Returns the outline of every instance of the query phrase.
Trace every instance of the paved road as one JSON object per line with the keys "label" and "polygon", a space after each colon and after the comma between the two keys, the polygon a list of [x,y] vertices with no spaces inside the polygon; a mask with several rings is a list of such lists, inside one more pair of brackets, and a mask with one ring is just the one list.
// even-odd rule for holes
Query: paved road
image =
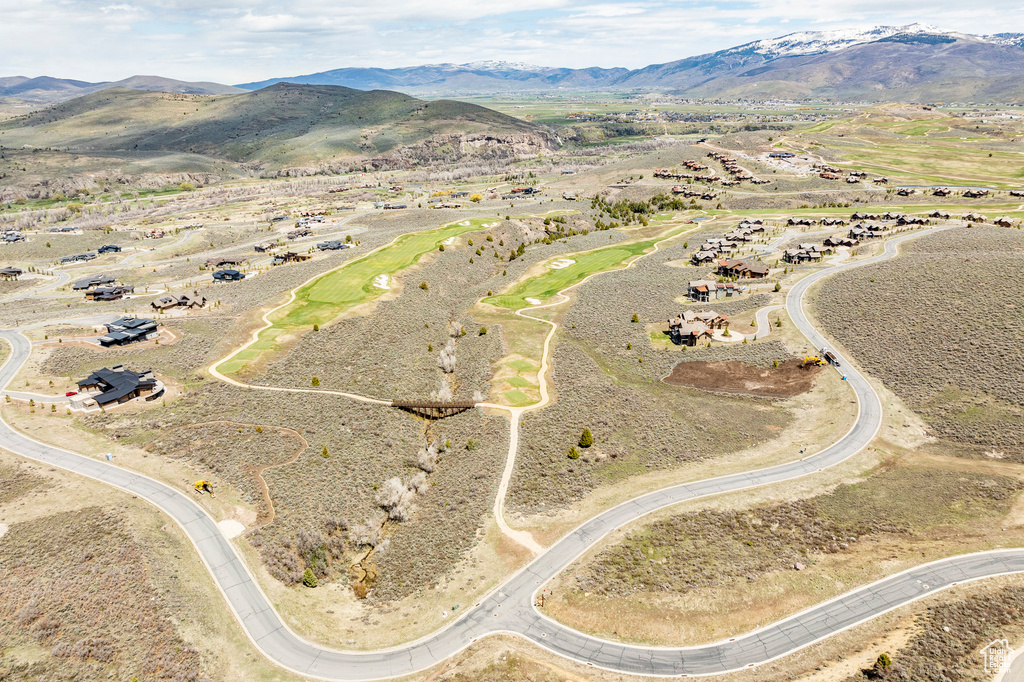
{"label": "paved road", "polygon": [[[633,647],[589,637],[545,618],[533,606],[534,592],[607,533],[648,513],[682,501],[797,478],[841,462],[863,448],[873,438],[881,422],[881,402],[867,381],[844,359],[844,370],[861,408],[856,424],[838,443],[802,460],[751,472],[680,485],[636,498],[606,511],[578,527],[443,630],[410,644],[374,652],[341,652],[318,647],[297,636],[286,627],[212,518],[183,492],[149,478],[88,457],[37,442],[0,422],[0,446],[23,456],[113,485],[150,501],[183,527],[216,581],[219,588],[254,644],[275,663],[306,675],[335,680],[364,680],[399,676],[427,668],[453,655],[479,637],[498,632],[515,633],[563,656],[614,671],[651,675],[715,674],[757,665],[781,656],[910,601],[965,581],[1024,570],[1024,550],[997,551],[963,556],[924,565],[864,587],[769,626],[725,642],[686,648]],[[805,318],[800,304],[808,288],[823,277],[858,264],[842,264],[801,279],[786,299],[793,320],[818,348],[826,344]],[[16,330],[4,330],[0,335],[12,344],[12,355],[0,370],[0,386],[6,386],[30,353],[31,343]],[[921,234],[916,233],[889,240],[884,254],[862,263],[880,260],[894,253],[896,244]]]}

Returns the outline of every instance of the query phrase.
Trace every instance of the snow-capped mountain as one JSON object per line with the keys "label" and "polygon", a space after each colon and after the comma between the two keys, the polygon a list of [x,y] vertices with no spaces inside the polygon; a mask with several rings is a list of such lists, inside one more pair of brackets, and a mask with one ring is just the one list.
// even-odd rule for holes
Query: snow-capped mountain
{"label": "snow-capped mountain", "polygon": [[[978,36],[918,23],[908,25],[799,32],[639,69],[599,68],[573,69],[485,59],[463,64],[446,63],[397,68],[348,67],[306,75],[273,79],[236,86],[248,90],[257,90],[279,82],[343,86],[362,90],[385,89],[423,96],[447,96],[479,93],[621,91],[673,93],[697,97],[884,99],[908,99],[912,101],[979,101],[1024,102],[1024,33],[1002,33]],[[46,95],[52,102],[76,96],[74,88],[60,90],[47,86]],[[0,80],[0,87],[25,89],[19,82]]]}
{"label": "snow-capped mountain", "polygon": [[859,29],[855,28],[826,31],[812,31],[798,32],[771,39],[756,41],[725,52],[752,51],[771,57],[795,56],[834,52],[854,46],[878,41],[902,35],[939,34],[955,35],[930,25],[917,23],[905,26],[878,26],[868,29]]}
{"label": "snow-capped mountain", "polygon": [[944,30],[929,24],[917,23],[903,26],[877,26],[865,29],[853,28],[824,31],[806,31],[789,34],[776,38],[756,41],[724,52],[753,51],[772,58],[807,55],[834,52],[858,45],[890,40],[903,37],[924,36],[946,37],[951,40],[971,39],[998,45],[1008,45],[1024,47],[1024,34],[1010,33],[976,36],[960,32]]}

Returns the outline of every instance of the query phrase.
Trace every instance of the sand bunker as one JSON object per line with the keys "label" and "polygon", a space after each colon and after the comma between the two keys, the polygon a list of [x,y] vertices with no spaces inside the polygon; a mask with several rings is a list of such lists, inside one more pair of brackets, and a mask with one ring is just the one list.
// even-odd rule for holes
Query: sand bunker
{"label": "sand bunker", "polygon": [[563,258],[556,261],[547,266],[551,269],[562,269],[567,267],[575,263],[576,261],[567,258]]}
{"label": "sand bunker", "polygon": [[524,299],[524,300],[532,305],[539,305],[543,302],[539,299],[531,297],[528,297]]}
{"label": "sand bunker", "polygon": [[375,277],[373,281],[374,286],[381,289],[388,290],[390,289],[389,283],[389,276],[386,274],[382,274]]}

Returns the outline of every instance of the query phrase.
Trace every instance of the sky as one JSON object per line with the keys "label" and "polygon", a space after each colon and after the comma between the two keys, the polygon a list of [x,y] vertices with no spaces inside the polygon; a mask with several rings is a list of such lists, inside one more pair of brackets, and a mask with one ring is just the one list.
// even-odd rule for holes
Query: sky
{"label": "sky", "polygon": [[578,68],[592,66],[638,68],[798,31],[926,23],[945,29],[980,34],[1024,31],[1024,4],[1019,0],[899,0],[630,0],[623,2],[588,2],[581,0],[297,0],[162,0],[158,3],[117,0],[0,0],[0,76],[52,76],[93,81],[116,80],[138,74],[231,84],[354,66],[394,67],[436,63],[499,60]]}

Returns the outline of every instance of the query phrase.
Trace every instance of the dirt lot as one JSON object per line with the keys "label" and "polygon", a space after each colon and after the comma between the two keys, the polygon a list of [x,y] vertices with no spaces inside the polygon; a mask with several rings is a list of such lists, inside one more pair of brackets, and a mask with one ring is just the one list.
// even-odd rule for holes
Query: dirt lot
{"label": "dirt lot", "polygon": [[929,423],[933,434],[955,445],[948,452],[1024,462],[1024,385],[1021,381],[1021,350],[1024,346],[1024,278],[1009,273],[1019,273],[1024,255],[1024,233],[1014,229],[980,226],[928,236],[905,246],[901,257],[827,279],[814,300],[814,312],[828,331],[844,344],[869,374],[881,380]]}
{"label": "dirt lot", "polygon": [[678,364],[664,380],[668,384],[687,386],[719,392],[736,393],[765,397],[793,397],[809,391],[813,387],[815,378],[823,368],[815,366],[802,369],[800,359],[792,358],[783,362],[776,368],[763,368],[751,366],[738,361],[712,362],[683,362]]}

